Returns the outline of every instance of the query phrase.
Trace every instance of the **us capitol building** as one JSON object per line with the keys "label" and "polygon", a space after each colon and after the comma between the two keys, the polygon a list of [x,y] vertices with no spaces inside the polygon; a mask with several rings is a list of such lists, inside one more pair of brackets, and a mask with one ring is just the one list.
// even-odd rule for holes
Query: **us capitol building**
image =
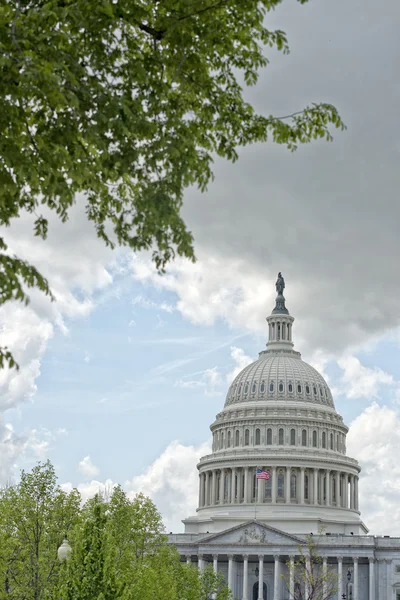
{"label": "us capitol building", "polygon": [[[323,377],[293,349],[292,330],[294,319],[286,308],[284,294],[285,282],[280,272],[276,284],[276,306],[268,317],[269,341],[257,360],[242,370],[230,386],[224,407],[212,425],[212,454],[202,457],[199,463],[199,496],[197,514],[184,520],[185,533],[169,535],[169,541],[176,546],[183,560],[197,563],[201,570],[207,563],[223,573],[235,600],[286,600],[298,597],[294,585],[294,566],[299,557],[299,548],[306,547],[306,535],[312,534],[322,561],[321,569],[337,572],[337,590],[333,598],[340,600],[400,600],[400,538],[372,536],[361,519],[359,508],[359,466],[356,460],[346,455],[346,437],[348,429],[340,415],[336,412],[331,392]],[[256,479],[257,467],[269,474],[269,480]]]}

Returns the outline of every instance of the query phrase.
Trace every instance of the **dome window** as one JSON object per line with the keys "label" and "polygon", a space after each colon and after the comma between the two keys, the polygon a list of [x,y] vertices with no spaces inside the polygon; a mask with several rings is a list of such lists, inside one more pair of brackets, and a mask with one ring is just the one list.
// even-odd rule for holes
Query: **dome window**
{"label": "dome window", "polygon": [[313,391],[314,395],[317,395],[317,390],[316,386],[313,386]]}
{"label": "dome window", "polygon": [[325,448],[326,448],[326,434],[324,431],[322,434],[322,447]]}
{"label": "dome window", "polygon": [[302,430],[302,446],[306,447],[307,445],[307,432],[306,430]]}
{"label": "dome window", "polygon": [[269,428],[267,430],[267,445],[272,445],[272,430],[273,429]]}
{"label": "dome window", "polygon": [[238,391],[238,395],[240,395],[242,391],[243,384],[241,383],[240,383]]}
{"label": "dome window", "polygon": [[247,394],[249,390],[249,385],[246,381],[246,383],[244,387],[244,394]]}
{"label": "dome window", "polygon": [[324,392],[322,387],[320,385],[320,394],[323,399],[324,396]]}
{"label": "dome window", "polygon": [[300,395],[302,392],[302,387],[299,383],[297,386],[297,391]]}
{"label": "dome window", "polygon": [[236,430],[235,435],[235,446],[238,447],[239,445],[239,439],[240,433],[239,435],[239,430]]}
{"label": "dome window", "polygon": [[274,384],[272,381],[269,386],[269,391],[272,392],[274,391]]}
{"label": "dome window", "polygon": [[279,388],[278,386],[279,392],[283,392],[284,390],[284,388],[283,383],[279,383]]}
{"label": "dome window", "polygon": [[256,382],[254,382],[252,386],[252,393],[255,394],[256,392]]}
{"label": "dome window", "polygon": [[331,433],[330,436],[330,449],[332,450],[334,449],[333,445],[334,447],[334,440],[333,433]]}
{"label": "dome window", "polygon": [[260,392],[263,393],[265,392],[265,383],[264,380],[261,384],[260,388]]}
{"label": "dome window", "polygon": [[257,428],[255,432],[255,445],[260,445],[261,441],[261,433],[259,428]]}
{"label": "dome window", "polygon": [[228,431],[227,436],[227,445],[229,449],[231,446],[231,431]]}
{"label": "dome window", "polygon": [[306,394],[310,394],[310,388],[308,384],[307,384],[305,388],[306,392]]}
{"label": "dome window", "polygon": [[290,438],[290,444],[294,446],[295,444],[296,446],[296,433],[295,429],[291,429]]}
{"label": "dome window", "polygon": [[313,447],[317,448],[317,433],[314,429],[312,436],[312,443]]}
{"label": "dome window", "polygon": [[284,429],[282,428],[280,428],[278,434],[278,444],[280,445],[284,445]]}
{"label": "dome window", "polygon": [[247,428],[245,431],[245,444],[243,445],[248,446],[249,446],[249,438],[250,436],[249,431]]}
{"label": "dome window", "polygon": [[220,437],[220,449],[223,449],[224,445],[224,434],[225,433],[221,432]]}
{"label": "dome window", "polygon": [[289,393],[292,393],[293,391],[293,384],[291,383],[288,384],[288,389]]}

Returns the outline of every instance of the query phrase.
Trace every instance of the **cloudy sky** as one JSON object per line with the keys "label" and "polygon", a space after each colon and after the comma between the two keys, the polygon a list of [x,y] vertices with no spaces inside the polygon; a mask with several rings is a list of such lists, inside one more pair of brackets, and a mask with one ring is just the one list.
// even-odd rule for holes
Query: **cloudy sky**
{"label": "cloudy sky", "polygon": [[30,306],[8,305],[0,309],[1,344],[10,346],[21,366],[20,372],[0,372],[0,482],[16,479],[20,468],[30,468],[36,461],[50,457],[64,486],[78,486],[85,497],[104,486],[122,483],[129,492],[143,491],[154,497],[169,530],[181,531],[180,519],[194,513],[197,495],[196,461],[210,446],[209,426],[222,406],[229,382],[266,345],[266,316],[272,310],[276,275],[280,269],[286,278],[286,302],[295,319],[294,339],[304,358],[323,372],[334,392],[336,407],[350,427],[347,452],[359,460],[363,469],[360,489],[362,517],[373,533],[400,534],[400,313],[399,238],[400,80],[398,61],[400,54],[400,8],[398,0],[384,0],[379,5],[371,0],[315,0],[303,6],[287,0],[268,19],[270,27],[286,30],[292,48],[289,57],[270,53],[271,63],[247,95],[258,111],[279,116],[297,111],[313,101],[335,103],[348,127],[332,144],[315,143],[292,154],[272,144],[256,145],[241,151],[237,164],[215,161],[215,180],[205,195],[190,189],[185,197],[184,215],[196,238],[197,264],[177,261],[163,278],[156,275],[146,256],[109,251],[96,239],[79,202],[67,226],[52,221],[48,241],[33,239],[30,219],[20,219],[5,235],[12,250],[32,261],[49,279],[58,301],[50,303],[41,294],[32,293]]}

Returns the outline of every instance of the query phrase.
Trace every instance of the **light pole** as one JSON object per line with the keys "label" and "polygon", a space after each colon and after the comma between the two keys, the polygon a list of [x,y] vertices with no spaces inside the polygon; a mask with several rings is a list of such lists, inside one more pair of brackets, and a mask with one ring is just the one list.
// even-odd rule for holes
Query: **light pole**
{"label": "light pole", "polygon": [[71,550],[71,548],[69,544],[67,539],[65,538],[62,543],[58,549],[57,553],[59,561],[62,563],[66,560],[68,560]]}

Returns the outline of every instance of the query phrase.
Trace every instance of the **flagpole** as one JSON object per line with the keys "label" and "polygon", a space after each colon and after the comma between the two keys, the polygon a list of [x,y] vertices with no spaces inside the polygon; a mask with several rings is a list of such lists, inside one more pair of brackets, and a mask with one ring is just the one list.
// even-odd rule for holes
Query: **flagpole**
{"label": "flagpole", "polygon": [[257,513],[257,506],[258,492],[258,488],[260,480],[257,477],[257,473],[258,467],[256,467],[256,474],[255,472],[256,477],[256,481],[255,500],[255,514],[254,518],[256,521]]}

